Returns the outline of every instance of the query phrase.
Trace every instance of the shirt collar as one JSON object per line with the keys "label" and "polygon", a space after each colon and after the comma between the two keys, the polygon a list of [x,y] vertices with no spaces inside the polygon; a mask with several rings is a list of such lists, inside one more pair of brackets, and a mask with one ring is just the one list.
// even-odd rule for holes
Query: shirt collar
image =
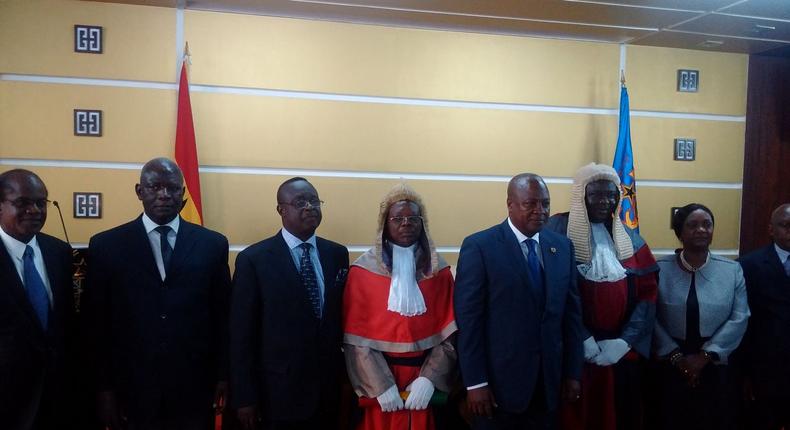
{"label": "shirt collar", "polygon": [[[516,237],[518,242],[520,243],[529,238],[530,238],[524,234],[517,228],[515,226],[512,222],[508,216],[507,220],[510,227]],[[539,232],[536,232],[531,238],[531,239],[535,240],[538,244],[540,243],[539,238]]]}
{"label": "shirt collar", "polygon": [[37,237],[34,235],[30,242],[24,243],[14,238],[8,234],[0,227],[0,237],[5,247],[11,256],[19,260],[22,260],[26,247],[29,245],[36,251],[40,250],[37,243]]}
{"label": "shirt collar", "polygon": [[313,248],[317,248],[316,241],[316,236],[314,233],[307,241],[303,241],[289,232],[284,226],[281,230],[281,233],[289,248],[289,249],[293,249],[299,246],[303,243],[307,243],[312,244]]}
{"label": "shirt collar", "polygon": [[787,251],[781,248],[775,243],[774,242],[774,247],[777,254],[782,264],[786,261],[790,252]]}
{"label": "shirt collar", "polygon": [[[155,229],[161,225],[155,223],[147,214],[143,213],[142,217],[142,221],[144,225],[147,234],[149,234]],[[180,224],[180,216],[176,216],[175,218],[165,225],[169,226],[177,235]]]}

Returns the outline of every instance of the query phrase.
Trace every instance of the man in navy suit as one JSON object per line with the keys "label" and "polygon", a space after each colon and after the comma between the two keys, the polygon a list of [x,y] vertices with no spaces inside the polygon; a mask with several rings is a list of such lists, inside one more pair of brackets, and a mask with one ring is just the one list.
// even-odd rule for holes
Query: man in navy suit
{"label": "man in navy suit", "polygon": [[248,430],[260,427],[269,430],[289,429],[337,429],[342,376],[345,369],[342,352],[341,312],[343,289],[348,266],[348,250],[343,246],[316,236],[315,232],[322,219],[321,201],[316,190],[306,179],[297,177],[285,181],[277,190],[277,208],[283,227],[277,234],[245,249],[237,257],[233,285],[231,313],[231,404],[235,407],[243,429]]}
{"label": "man in navy suit", "polygon": [[0,298],[0,428],[12,430],[21,430],[57,428],[64,415],[57,410],[64,400],[62,395],[65,390],[63,369],[67,327],[72,304],[71,283],[71,248],[65,242],[40,232],[47,218],[48,193],[44,183],[35,173],[19,168],[0,174]]}
{"label": "man in navy suit", "polygon": [[580,303],[576,283],[577,277],[573,246],[567,238],[542,228],[548,217],[550,203],[549,192],[542,178],[536,174],[524,173],[511,178],[507,193],[508,219],[501,224],[467,237],[462,245],[458,264],[454,302],[459,331],[458,352],[463,383],[467,388],[467,402],[475,418],[474,429],[549,429],[554,427],[560,394],[569,401],[577,399],[580,391],[579,382],[583,360]]}
{"label": "man in navy suit", "polygon": [[223,235],[182,219],[178,214],[183,206],[184,185],[182,172],[174,162],[165,158],[157,158],[145,163],[135,190],[145,212],[132,221],[92,237],[89,246],[89,266],[86,291],[95,330],[96,349],[93,353],[97,373],[99,418],[102,425],[115,429],[125,427],[148,430],[173,429],[205,430],[211,427],[214,410],[221,406],[227,387],[227,320],[230,290],[230,276],[228,264],[228,241]]}
{"label": "man in navy suit", "polygon": [[772,214],[768,230],[774,242],[740,258],[745,278],[751,316],[741,349],[747,386],[753,400],[750,428],[760,430],[790,429],[790,366],[790,272],[790,204],[782,204]]}

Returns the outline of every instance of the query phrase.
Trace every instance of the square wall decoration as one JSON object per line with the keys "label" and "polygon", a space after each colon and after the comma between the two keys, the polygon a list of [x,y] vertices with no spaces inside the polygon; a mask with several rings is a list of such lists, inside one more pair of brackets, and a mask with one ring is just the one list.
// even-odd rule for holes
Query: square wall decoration
{"label": "square wall decoration", "polygon": [[75,37],[74,48],[75,52],[84,53],[101,54],[103,51],[103,27],[98,26],[78,25],[74,25],[74,33]]}
{"label": "square wall decoration", "polygon": [[73,195],[73,218],[102,218],[102,193],[82,192],[75,192]]}
{"label": "square wall decoration", "polygon": [[85,136],[98,137],[102,136],[102,110],[94,110],[74,109],[74,136]]}

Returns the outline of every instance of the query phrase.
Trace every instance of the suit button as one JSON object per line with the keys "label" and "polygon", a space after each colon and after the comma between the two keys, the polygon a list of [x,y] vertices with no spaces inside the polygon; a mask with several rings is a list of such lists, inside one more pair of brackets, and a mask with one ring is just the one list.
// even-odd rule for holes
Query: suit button
{"label": "suit button", "polygon": [[163,321],[164,320],[167,318],[167,315],[165,314],[161,314],[160,317]]}

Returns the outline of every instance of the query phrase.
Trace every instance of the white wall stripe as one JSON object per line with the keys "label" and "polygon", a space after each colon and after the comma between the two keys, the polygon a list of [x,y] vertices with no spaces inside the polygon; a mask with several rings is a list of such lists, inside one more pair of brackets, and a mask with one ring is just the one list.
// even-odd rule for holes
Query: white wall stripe
{"label": "white wall stripe", "polygon": [[[543,112],[618,116],[619,110],[615,109],[527,104],[433,99],[427,99],[375,96],[283,90],[191,84],[189,89],[194,92],[233,94],[255,96],[363,103],[474,109]],[[5,81],[77,85],[84,85],[171,90],[178,90],[175,83],[123,80],[11,74],[0,74],[0,80]],[[745,116],[713,114],[631,110],[631,116],[661,118],[734,122],[745,122]]]}
{"label": "white wall stripe", "polygon": [[[510,176],[492,175],[444,174],[401,172],[343,171],[255,167],[209,166],[204,165],[198,169],[202,173],[256,175],[269,176],[291,176],[324,177],[370,179],[396,179],[459,182],[496,182],[505,183],[510,180]],[[112,162],[85,161],[75,160],[54,160],[11,158],[0,158],[0,165],[31,167],[73,168],[90,169],[127,170],[141,170],[143,163]],[[637,181],[637,187],[676,188],[731,189],[742,189],[742,183],[660,180],[640,180]],[[544,177],[545,182],[549,184],[572,184],[574,178],[568,177]]]}

